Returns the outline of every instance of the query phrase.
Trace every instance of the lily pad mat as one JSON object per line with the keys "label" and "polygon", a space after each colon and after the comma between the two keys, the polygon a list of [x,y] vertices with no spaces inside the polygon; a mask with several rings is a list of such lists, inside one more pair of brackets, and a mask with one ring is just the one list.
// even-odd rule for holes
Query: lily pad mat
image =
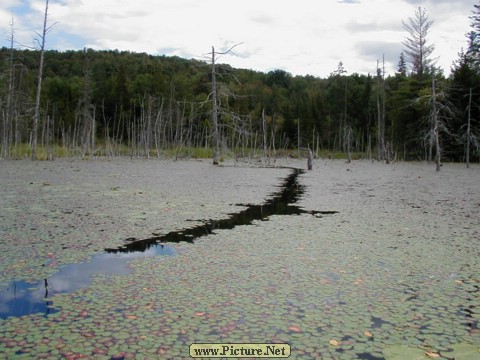
{"label": "lily pad mat", "polygon": [[[179,256],[141,259],[131,263],[134,271],[131,275],[110,277],[96,276],[91,287],[70,294],[57,296],[53,302],[61,311],[46,318],[38,315],[0,321],[0,353],[15,354],[19,358],[52,358],[81,356],[93,358],[187,358],[189,344],[193,342],[287,342],[292,345],[292,358],[350,359],[355,358],[385,358],[384,350],[397,346],[405,346],[427,353],[450,357],[458,345],[478,347],[480,342],[478,327],[479,246],[478,241],[478,205],[475,201],[479,176],[478,168],[467,170],[454,166],[444,166],[440,175],[421,164],[395,164],[391,166],[361,162],[348,165],[338,162],[317,162],[313,171],[301,176],[300,181],[307,185],[307,196],[299,203],[311,210],[338,210],[339,214],[317,218],[309,215],[293,216],[274,216],[268,221],[217,232],[192,244],[175,244]],[[200,179],[205,198],[215,204],[215,193],[236,197],[232,184],[217,182],[217,188],[210,188]],[[254,183],[238,185],[239,193],[247,199],[256,188]],[[198,166],[212,171],[211,165],[186,162],[179,165],[167,163],[161,166]],[[123,171],[139,165],[127,161]],[[272,177],[271,168],[258,177]],[[184,188],[185,195],[203,196]],[[171,218],[164,216],[158,219],[170,225]],[[217,205],[228,213],[232,206]],[[190,207],[204,209],[192,200]],[[265,190],[274,190],[265,180]],[[109,200],[123,197],[105,196]]]}
{"label": "lily pad mat", "polygon": [[76,263],[106,248],[114,248],[122,245],[127,238],[148,238],[154,233],[162,234],[200,224],[192,220],[220,219],[240,209],[236,204],[245,203],[261,204],[290,171],[286,169],[222,168],[210,166],[209,162],[190,161],[186,162],[116,158],[109,160],[83,161],[79,160],[58,160],[51,162],[5,161],[1,162],[0,185],[0,284],[13,280],[36,280],[45,278],[63,264]]}

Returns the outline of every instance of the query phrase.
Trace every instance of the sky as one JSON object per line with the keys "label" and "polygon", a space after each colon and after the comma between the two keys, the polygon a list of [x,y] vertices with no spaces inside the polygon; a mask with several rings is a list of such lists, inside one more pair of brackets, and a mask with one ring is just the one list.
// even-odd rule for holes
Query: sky
{"label": "sky", "polygon": [[[401,22],[413,16],[419,5],[428,11],[429,19],[434,21],[427,39],[436,46],[432,58],[438,58],[437,65],[448,75],[453,61],[457,59],[461,49],[467,47],[466,33],[471,30],[469,16],[478,0],[284,0],[244,0],[240,1],[218,0],[50,0],[48,21],[52,27],[46,38],[46,48],[60,51],[90,48],[97,50],[121,50],[210,61],[212,48],[221,53],[233,48],[228,54],[218,54],[216,62],[228,64],[233,67],[265,72],[280,69],[294,75],[309,75],[324,78],[336,70],[340,60],[348,74],[375,74],[378,60],[385,58],[386,75],[394,75],[401,54],[405,47],[402,43],[408,35]],[[46,0],[0,0],[0,46],[9,47],[13,27],[16,48],[35,47],[35,34],[42,30]]]}

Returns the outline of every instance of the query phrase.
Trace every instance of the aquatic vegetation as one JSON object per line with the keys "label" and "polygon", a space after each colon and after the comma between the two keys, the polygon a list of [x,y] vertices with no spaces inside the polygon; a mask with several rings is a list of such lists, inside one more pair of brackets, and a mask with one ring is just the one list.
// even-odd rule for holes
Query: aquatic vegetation
{"label": "aquatic vegetation", "polygon": [[[216,230],[191,242],[170,243],[176,256],[144,257],[129,260],[129,272],[124,274],[94,274],[90,286],[68,293],[58,293],[51,298],[55,311],[47,316],[41,313],[0,319],[0,352],[20,359],[93,357],[133,359],[146,357],[187,358],[190,343],[290,343],[293,358],[352,359],[397,359],[401,351],[419,358],[476,358],[480,344],[479,315],[479,257],[477,204],[470,197],[478,183],[478,169],[465,175],[446,165],[436,177],[416,164],[395,164],[389,167],[368,163],[348,164],[333,161],[316,164],[313,171],[300,175],[298,179],[305,191],[295,205],[307,212],[295,215],[271,215],[267,221],[255,220],[251,224]],[[119,247],[128,238],[146,239],[161,230],[162,234],[203,224],[202,219],[222,219],[245,208],[234,204],[262,204],[291,171],[287,169],[212,168],[207,162],[151,162],[137,163],[123,160],[98,166],[74,162],[68,166],[93,168],[82,169],[80,178],[60,184],[53,178],[40,178],[32,190],[27,170],[16,164],[24,174],[25,182],[20,184],[7,183],[7,188],[27,188],[14,197],[11,191],[5,206],[18,217],[17,206],[26,206],[26,217],[12,221],[16,228],[25,230],[22,241],[20,232],[8,232],[6,224],[14,218],[2,211],[2,239],[2,261],[9,254],[15,261],[2,262],[2,281],[40,279],[51,269],[55,272],[65,264],[86,261],[99,249]],[[57,206],[57,216],[68,208],[77,202],[94,213],[96,220],[85,220],[88,216],[49,218],[43,214]],[[44,191],[47,206],[43,208],[28,201],[29,190],[37,195]],[[34,235],[50,229],[42,221],[59,226],[49,244],[41,245],[50,237]],[[308,211],[334,211],[339,213],[321,217],[313,216]],[[166,174],[163,186],[151,180],[157,172]],[[57,235],[75,221],[79,222],[65,237]],[[170,187],[185,180],[181,190]],[[96,186],[84,181],[96,176]],[[68,195],[65,187],[79,187]],[[59,241],[70,247],[62,251]],[[13,245],[24,246],[22,252]]]}

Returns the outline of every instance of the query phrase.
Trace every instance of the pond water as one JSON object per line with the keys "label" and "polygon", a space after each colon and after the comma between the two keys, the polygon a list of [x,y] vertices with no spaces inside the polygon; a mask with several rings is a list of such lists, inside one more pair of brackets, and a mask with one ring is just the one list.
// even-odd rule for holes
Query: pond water
{"label": "pond water", "polygon": [[54,294],[69,293],[90,286],[92,279],[92,275],[123,275],[130,274],[132,271],[128,264],[131,260],[143,257],[149,257],[171,255],[175,255],[175,248],[163,244],[150,247],[142,252],[127,252],[123,251],[117,254],[106,252],[93,256],[90,261],[77,264],[72,264],[61,267],[58,272],[47,279],[40,280],[36,283],[21,281],[13,281],[4,288],[0,288],[0,318],[6,318],[12,316],[17,317],[27,315],[34,313],[40,313],[46,316],[57,311],[54,306]]}
{"label": "pond water", "polygon": [[227,230],[242,225],[250,225],[257,220],[264,220],[273,215],[295,215],[308,214],[319,217],[326,214],[333,214],[337,211],[307,211],[293,204],[298,201],[304,192],[304,187],[298,183],[297,179],[302,170],[294,169],[281,186],[279,191],[275,193],[262,205],[246,204],[239,204],[244,210],[230,214],[230,218],[218,220],[200,220],[201,225],[143,239],[129,238],[123,247],[105,249],[105,252],[93,256],[90,261],[66,265],[60,268],[58,272],[47,279],[40,280],[36,283],[21,281],[13,281],[5,288],[0,288],[0,318],[6,318],[12,316],[18,317],[34,313],[41,313],[47,316],[57,311],[54,306],[54,294],[69,293],[87,287],[91,284],[92,275],[123,275],[132,273],[128,263],[134,259],[157,256],[174,255],[176,249],[163,243],[193,242],[197,238],[211,234],[216,230]]}
{"label": "pond water", "polygon": [[261,220],[266,220],[273,215],[294,215],[309,214],[318,217],[337,213],[337,211],[308,211],[298,206],[294,205],[301,197],[304,193],[306,187],[298,183],[298,176],[304,172],[300,169],[294,169],[291,173],[280,187],[280,190],[272,195],[265,203],[260,205],[250,204],[238,204],[236,205],[246,208],[238,212],[229,214],[229,218],[217,220],[191,220],[202,224],[200,225],[178,231],[170,232],[164,235],[153,236],[145,239],[140,239],[130,238],[128,243],[121,247],[116,249],[107,249],[106,251],[110,253],[137,251],[144,251],[152,246],[164,242],[192,242],[197,238],[211,234],[216,230],[228,230],[240,225],[251,225],[254,221]]}
{"label": "pond water", "polygon": [[[5,290],[2,305],[9,307],[25,293],[35,300],[19,302],[18,310],[8,309],[0,319],[0,358],[38,359],[81,358],[124,359],[187,358],[191,343],[290,343],[292,351],[291,359],[454,359],[480,359],[480,277],[480,229],[478,188],[480,168],[444,164],[440,173],[422,163],[397,163],[389,165],[360,161],[348,163],[318,159],[312,171],[305,172],[282,169],[215,167],[205,162],[133,161],[125,158],[108,161],[4,162],[0,178],[0,282]],[[285,160],[285,166],[300,167],[300,162]]]}

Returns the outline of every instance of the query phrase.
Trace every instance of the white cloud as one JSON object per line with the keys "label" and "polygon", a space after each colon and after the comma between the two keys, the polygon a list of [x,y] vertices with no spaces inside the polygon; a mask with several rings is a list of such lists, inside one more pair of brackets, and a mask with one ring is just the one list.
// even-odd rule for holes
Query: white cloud
{"label": "white cloud", "polygon": [[[116,49],[201,59],[202,55],[209,52],[212,46],[221,51],[241,42],[241,46],[235,48],[234,54],[223,56],[221,60],[235,67],[248,68],[263,71],[281,68],[295,75],[310,74],[325,77],[335,69],[339,61],[343,61],[348,72],[374,73],[377,59],[381,58],[384,52],[391,72],[395,70],[399,55],[401,43],[407,34],[400,23],[413,15],[417,6],[425,6],[435,22],[431,29],[430,39],[437,44],[435,55],[440,57],[439,63],[447,72],[458,51],[466,44],[464,34],[469,31],[469,18],[476,0],[450,1],[427,1],[422,4],[412,0],[371,0],[367,1],[309,0],[278,0],[274,2],[246,0],[239,2],[228,2],[216,0],[50,0],[50,20],[57,23],[46,44],[63,51],[71,45],[75,48]],[[41,28],[44,0],[23,0],[24,4],[30,9],[28,13],[20,15],[16,23],[24,42],[31,42],[33,31]],[[0,10],[1,29],[6,32],[9,24],[5,22],[5,10]],[[9,0],[8,10],[18,8],[20,0]],[[75,34],[75,40],[68,38]]]}

